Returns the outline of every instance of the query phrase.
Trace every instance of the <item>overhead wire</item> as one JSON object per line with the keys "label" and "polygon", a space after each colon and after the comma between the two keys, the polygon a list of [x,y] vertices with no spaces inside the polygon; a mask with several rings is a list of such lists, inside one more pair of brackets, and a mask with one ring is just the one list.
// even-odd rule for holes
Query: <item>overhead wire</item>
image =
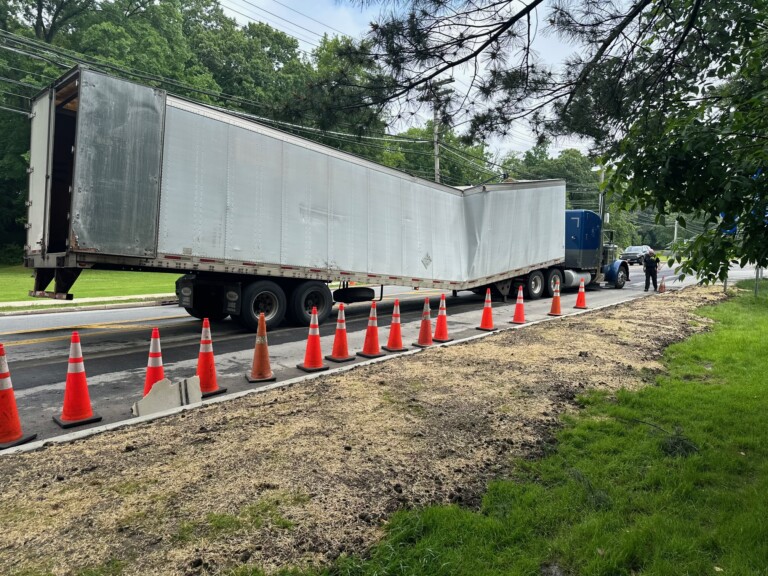
{"label": "overhead wire", "polygon": [[[222,6],[231,11],[245,18],[250,22],[262,22],[261,17],[257,17],[253,14],[247,14],[230,5],[225,4],[223,0],[220,0]],[[299,37],[294,34],[290,34],[284,30],[273,27],[277,30],[296,40],[307,44],[315,48],[320,47],[312,41]],[[299,51],[310,57],[311,57],[311,53],[301,48],[298,48]],[[240,6],[238,8],[247,9]]]}
{"label": "overhead wire", "polygon": [[25,116],[29,117],[30,113],[26,111],[19,109],[4,106],[0,106],[0,110],[21,114],[25,115]]}
{"label": "overhead wire", "polygon": [[328,29],[333,30],[344,36],[349,36],[349,34],[341,31],[310,16],[287,5],[283,3],[278,0],[271,0],[274,2],[300,15],[321,25]]}
{"label": "overhead wire", "polygon": [[[194,87],[183,82],[158,75],[147,73],[128,66],[118,66],[96,57],[89,58],[74,51],[75,56],[69,54],[67,49],[55,48],[47,44],[41,47],[38,42],[18,36],[5,30],[0,29],[0,37],[9,37],[13,41],[34,49],[40,49],[49,51],[59,56],[70,60],[75,63],[83,64],[115,71],[127,76],[131,76],[145,80],[167,84],[191,92],[253,106],[264,109],[272,109],[269,106],[249,99],[225,93]],[[63,67],[71,68],[70,64]]]}
{"label": "overhead wire", "polygon": [[482,171],[489,174],[498,174],[497,172],[484,167],[455,152],[441,144],[440,147],[450,154],[466,164],[471,166],[478,170]]}
{"label": "overhead wire", "polygon": [[26,70],[7,65],[7,64],[0,65],[0,69],[5,69],[17,71],[26,74],[30,74],[35,76],[39,76],[47,80],[51,80],[55,78],[54,77],[35,72],[34,71]]}
{"label": "overhead wire", "polygon": [[264,8],[257,5],[249,0],[239,0],[253,7],[258,10],[266,13],[287,23],[322,38],[324,34],[319,33],[315,31],[300,25],[292,21],[282,17]]}
{"label": "overhead wire", "polygon": [[33,89],[40,89],[40,87],[35,85],[5,77],[0,76],[0,82],[5,82],[9,83],[23,87]]}
{"label": "overhead wire", "polygon": [[32,99],[28,96],[23,95],[11,92],[4,91],[0,90],[0,94],[4,94],[9,96],[16,97],[28,100]]}

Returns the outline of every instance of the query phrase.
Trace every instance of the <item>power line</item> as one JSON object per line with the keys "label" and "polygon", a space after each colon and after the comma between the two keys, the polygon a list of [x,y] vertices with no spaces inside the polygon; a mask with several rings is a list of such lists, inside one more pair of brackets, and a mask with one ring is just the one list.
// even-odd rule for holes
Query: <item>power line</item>
{"label": "power line", "polygon": [[39,90],[41,87],[27,83],[9,78],[4,77],[0,76],[0,82],[5,82],[17,85],[22,87],[34,89]]}
{"label": "power line", "polygon": [[323,35],[315,31],[300,25],[292,21],[282,17],[274,13],[259,6],[248,0],[240,0],[243,2],[257,9],[294,26],[322,38]]}
{"label": "power line", "polygon": [[0,94],[4,94],[10,96],[16,97],[28,100],[31,100],[31,98],[27,96],[10,92],[0,90]]}
{"label": "power line", "polygon": [[271,0],[274,2],[294,12],[327,28],[335,31],[344,36],[349,36],[345,33],[308,15],[293,8],[277,0]]}
{"label": "power line", "polygon": [[25,115],[25,116],[29,117],[29,112],[22,110],[19,109],[2,106],[0,106],[0,110],[21,114]]}
{"label": "power line", "polygon": [[[266,20],[271,23],[273,22],[269,19],[253,14],[247,14],[233,6],[225,3],[221,0],[220,1],[221,5],[227,9],[245,18],[250,22],[258,22],[263,23],[262,20]],[[275,26],[271,26],[276,30],[297,41],[305,43],[315,48],[319,47],[317,44],[310,40],[295,35],[296,33],[291,34],[286,31]],[[308,56],[312,55],[304,49],[297,48],[303,53]],[[247,9],[238,5],[238,8]]]}
{"label": "power line", "polygon": [[[127,76],[131,76],[145,80],[168,84],[192,92],[262,108],[271,109],[269,106],[244,98],[224,93],[194,87],[185,83],[162,76],[146,73],[130,67],[121,67],[105,61],[99,61],[98,57],[88,58],[76,52],[54,48],[46,44],[41,46],[39,42],[21,37],[7,31],[0,29],[0,37],[7,37],[12,41],[26,46],[33,49],[40,49],[48,51],[77,63],[93,66],[99,69],[105,69],[115,71]],[[67,69],[72,65],[62,65]],[[34,57],[36,54],[26,54]],[[75,56],[67,53],[73,52]]]}
{"label": "power line", "polygon": [[28,70],[13,67],[6,64],[7,65],[0,65],[0,68],[5,69],[12,70],[41,77],[47,80],[53,79],[54,78],[43,74]]}
{"label": "power line", "polygon": [[453,156],[458,158],[466,164],[472,166],[476,169],[480,170],[484,172],[493,174],[497,174],[497,172],[488,169],[476,163],[444,146],[443,144],[440,144],[440,147]]}

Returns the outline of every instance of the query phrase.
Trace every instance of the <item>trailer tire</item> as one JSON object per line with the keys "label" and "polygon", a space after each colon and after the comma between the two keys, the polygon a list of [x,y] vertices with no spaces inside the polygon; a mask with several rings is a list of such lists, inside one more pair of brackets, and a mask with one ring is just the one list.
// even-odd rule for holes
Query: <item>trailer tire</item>
{"label": "trailer tire", "polygon": [[541,298],[545,290],[545,282],[543,273],[538,270],[529,273],[525,285],[525,291],[529,300],[536,300]]}
{"label": "trailer tire", "polygon": [[243,325],[253,331],[258,329],[259,313],[264,312],[267,329],[274,329],[281,323],[285,316],[287,307],[287,301],[285,293],[279,285],[269,280],[260,280],[248,285],[242,293],[241,313],[237,319]]}
{"label": "trailer tire", "polygon": [[319,281],[313,280],[300,283],[290,292],[289,299],[288,314],[295,323],[301,326],[309,326],[311,318],[311,311],[313,307],[317,307],[318,323],[321,324],[327,319],[332,309],[333,303],[333,298],[331,292],[326,283]]}
{"label": "trailer tire", "polygon": [[562,272],[558,269],[554,268],[548,270],[546,277],[545,290],[546,296],[550,298],[554,296],[555,284],[559,282],[561,289],[563,286],[563,277]]}

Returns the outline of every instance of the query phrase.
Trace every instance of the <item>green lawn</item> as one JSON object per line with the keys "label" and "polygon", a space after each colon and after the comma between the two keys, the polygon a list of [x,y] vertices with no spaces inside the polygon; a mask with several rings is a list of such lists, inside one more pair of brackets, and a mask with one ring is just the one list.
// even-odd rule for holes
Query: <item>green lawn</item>
{"label": "green lawn", "polygon": [[[623,392],[614,397],[596,394],[582,399],[584,411],[566,423],[554,452],[540,461],[516,463],[517,477],[490,485],[479,513],[453,506],[398,513],[388,526],[386,539],[372,551],[370,559],[345,558],[323,574],[358,576],[413,575],[614,575],[768,575],[768,402],[765,361],[768,350],[768,282],[763,282],[759,299],[752,297],[752,280],[736,298],[699,312],[717,321],[712,332],[701,334],[666,350],[667,374],[650,387],[635,393]],[[234,575],[258,574],[242,567]]]}
{"label": "green lawn", "polygon": [[[181,273],[160,273],[84,270],[71,290],[76,298],[121,296],[159,294],[168,294],[174,292],[174,283]],[[0,302],[6,302],[32,300],[40,300],[26,296],[33,287],[32,271],[21,266],[0,266]],[[48,288],[49,292],[53,290],[53,283]]]}

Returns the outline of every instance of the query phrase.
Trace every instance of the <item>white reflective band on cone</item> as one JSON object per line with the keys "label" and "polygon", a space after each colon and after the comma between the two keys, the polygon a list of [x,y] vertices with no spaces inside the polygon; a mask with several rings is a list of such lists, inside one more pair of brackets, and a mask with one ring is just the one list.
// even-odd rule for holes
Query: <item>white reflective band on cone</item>
{"label": "white reflective band on cone", "polygon": [[148,367],[161,367],[163,366],[162,359],[160,356],[150,356],[148,360]]}
{"label": "white reflective band on cone", "polygon": [[80,373],[85,372],[84,366],[82,358],[71,358],[68,367],[68,373]]}
{"label": "white reflective band on cone", "polygon": [[78,359],[78,358],[82,360],[82,353],[81,344],[78,342],[72,342],[70,346],[69,358],[72,359]]}
{"label": "white reflective band on cone", "polygon": [[12,389],[12,384],[10,376],[10,372],[5,354],[1,354],[0,357],[0,390],[5,390]]}

